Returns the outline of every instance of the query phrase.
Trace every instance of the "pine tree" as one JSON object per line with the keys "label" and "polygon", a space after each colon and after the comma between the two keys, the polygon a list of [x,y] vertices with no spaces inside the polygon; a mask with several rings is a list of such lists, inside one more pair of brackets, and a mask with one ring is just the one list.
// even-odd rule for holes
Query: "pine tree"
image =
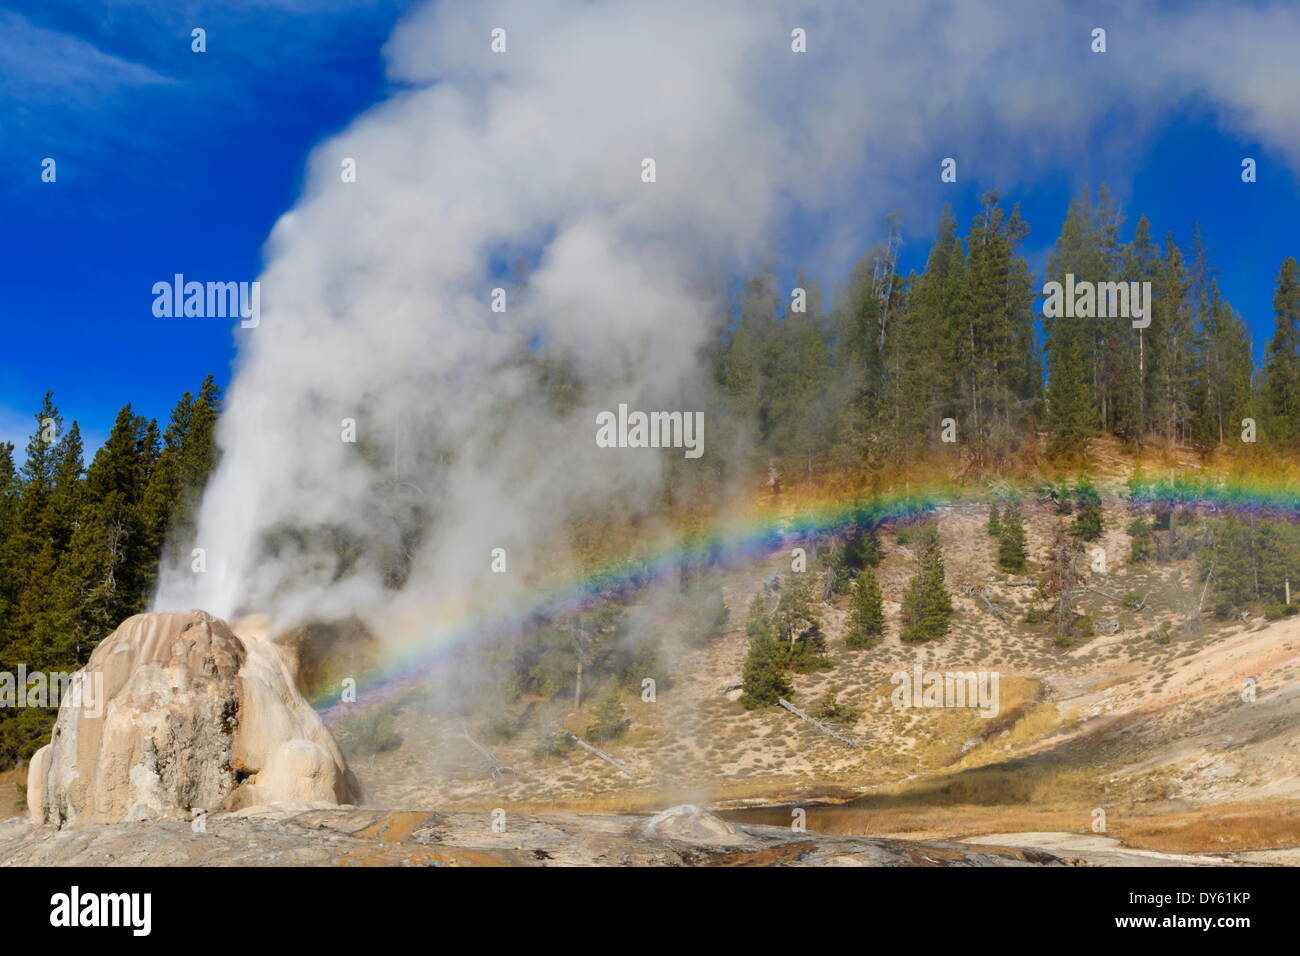
{"label": "pine tree", "polygon": [[877,291],[874,276],[877,254],[863,257],[851,273],[844,296],[833,312],[831,321],[835,344],[833,408],[835,413],[833,462],[841,471],[861,477],[880,467],[884,454],[881,425],[889,404],[884,401],[884,366],[882,362],[882,330],[887,302]]}
{"label": "pine tree", "polygon": [[1004,215],[997,192],[990,191],[982,197],[982,209],[973,222],[970,235],[957,363],[968,449],[973,467],[981,469],[1000,463],[1022,436],[1021,423],[1028,410],[1039,373],[1034,345],[1032,303],[1034,296],[1032,277],[1017,250],[1029,230],[1015,206],[1009,218]]}
{"label": "pine tree", "polygon": [[798,638],[808,631],[820,627],[820,618],[815,607],[811,584],[805,576],[791,575],[784,583],[777,606],[771,617],[771,622],[777,637],[793,646]]}
{"label": "pine tree", "polygon": [[26,446],[26,460],[20,472],[22,488],[16,526],[5,543],[5,565],[11,569],[13,594],[10,615],[0,619],[0,664],[11,670],[24,663],[31,669],[47,668],[56,663],[49,650],[53,642],[55,595],[51,585],[61,556],[56,541],[59,531],[59,520],[54,505],[60,470],[59,445],[63,431],[63,420],[53,402],[52,393],[47,392],[36,416],[36,428]]}
{"label": "pine tree", "polygon": [[191,552],[197,530],[197,508],[204,488],[218,461],[214,430],[222,407],[221,391],[210,374],[202,383],[197,399],[185,392],[171,414],[170,421],[160,440],[156,437],[156,427],[142,435],[141,466],[148,477],[138,509],[146,537],[148,550],[158,558],[150,562],[142,575],[144,590],[153,591],[159,564],[163,561],[174,563]]}
{"label": "pine tree", "polygon": [[[183,495],[182,490],[184,480],[182,463],[194,413],[194,397],[186,390],[172,413],[170,422],[162,437],[162,445],[157,461],[143,495],[140,512],[152,550],[162,555],[169,531],[175,522],[179,524],[181,517],[178,501]],[[178,549],[166,556],[173,559]]]}
{"label": "pine tree", "polygon": [[[157,425],[123,409],[89,470],[85,467],[83,442],[77,422],[66,428],[50,393],[44,395],[22,469],[16,472],[13,445],[0,442],[0,668],[12,670],[21,664],[33,670],[70,671],[82,665],[93,646],[128,616],[145,608],[159,556],[161,534],[154,531],[191,509],[216,460],[215,423],[221,407],[220,392],[209,375],[197,400],[183,399],[168,437],[159,437]],[[0,767],[28,757],[47,740],[55,711],[26,707],[16,712],[0,708]],[[170,481],[157,474],[165,461],[170,462]]]}
{"label": "pine tree", "polygon": [[986,528],[986,532],[990,537],[999,538],[1002,534],[998,503],[995,499],[990,505]]}
{"label": "pine tree", "polygon": [[747,709],[776,704],[779,698],[790,696],[793,691],[786,676],[789,652],[788,645],[777,639],[769,627],[764,627],[750,637],[749,646],[742,670],[742,681],[743,691],[739,702]]}
{"label": "pine tree", "polygon": [[82,506],[83,489],[81,480],[85,472],[84,455],[84,446],[78,423],[74,421],[54,446],[54,481],[50,503],[48,532],[56,553],[62,555],[67,549]]}
{"label": "pine tree", "polygon": [[1216,346],[1216,326],[1222,309],[1218,301],[1218,289],[1214,277],[1216,270],[1210,260],[1210,254],[1198,222],[1194,224],[1191,264],[1189,268],[1189,298],[1195,324],[1193,384],[1191,399],[1191,438],[1203,450],[1219,443],[1217,439],[1207,442],[1207,435],[1213,431],[1211,410],[1212,394],[1219,382],[1219,355]]}
{"label": "pine tree", "polygon": [[831,360],[831,349],[820,289],[801,269],[794,284],[805,292],[804,311],[795,311],[793,294],[788,302],[777,336],[777,352],[772,369],[770,420],[770,447],[781,460],[791,466],[789,470],[811,479],[816,459],[830,437],[826,425],[827,417],[822,384]]}
{"label": "pine tree", "polygon": [[1277,280],[1273,302],[1275,314],[1275,332],[1268,346],[1264,364],[1261,397],[1264,430],[1269,444],[1275,448],[1294,450],[1300,447],[1300,265],[1294,257],[1289,257],[1283,263]]}
{"label": "pine tree", "polygon": [[845,640],[846,646],[856,649],[872,647],[884,633],[885,621],[881,589],[873,569],[868,566],[860,572],[855,582],[852,603]]}
{"label": "pine tree", "polygon": [[616,692],[610,692],[596,708],[595,721],[584,731],[584,736],[589,742],[597,743],[610,741],[623,736],[630,722],[627,717],[624,707]]}
{"label": "pine tree", "polygon": [[[1151,328],[1132,328],[1132,322],[1122,325],[1126,346],[1120,354],[1124,361],[1119,386],[1116,393],[1117,409],[1115,433],[1133,444],[1140,445],[1149,432],[1152,402],[1151,367]],[[1124,253],[1123,280],[1129,282],[1151,282],[1154,291],[1160,265],[1159,249],[1152,240],[1149,220],[1143,215],[1138,221],[1133,239]]]}
{"label": "pine tree", "polygon": [[749,606],[746,624],[746,634],[751,638],[770,630],[770,622],[768,609],[763,593],[759,592],[754,595]]}
{"label": "pine tree", "polygon": [[833,663],[827,653],[826,639],[819,623],[814,623],[801,632],[790,647],[788,658],[790,668],[796,672],[804,674],[833,667]]}
{"label": "pine tree", "polygon": [[198,396],[194,403],[188,430],[181,445],[180,492],[175,514],[172,519],[173,524],[192,529],[199,499],[209,477],[220,461],[216,441],[216,425],[222,409],[222,395],[212,376],[208,375],[201,384]]}
{"label": "pine tree", "polygon": [[[1108,426],[1113,400],[1111,375],[1107,363],[1115,350],[1106,337],[1114,329],[1091,318],[1044,315],[1043,326],[1048,362],[1048,426],[1054,435],[1050,455],[1060,461],[1069,449],[1060,433],[1080,428],[1091,434],[1096,428]],[[1047,265],[1048,278],[1065,286],[1070,274],[1078,281],[1105,282],[1116,267],[1118,251],[1116,240],[1118,222],[1109,193],[1102,189],[1098,205],[1094,206],[1087,188],[1072,203]]]}
{"label": "pine tree", "polygon": [[1091,401],[1091,393],[1081,344],[1077,335],[1071,335],[1055,354],[1047,394],[1047,417],[1046,424],[1050,434],[1048,452],[1053,459],[1063,464],[1079,465],[1086,461],[1088,443],[1095,433],[1096,413]]}
{"label": "pine tree", "polygon": [[1253,368],[1250,340],[1243,320],[1221,296],[1216,282],[1212,282],[1208,300],[1200,322],[1197,385],[1193,397],[1194,439],[1201,448],[1211,449],[1236,438],[1242,419],[1250,415]]}
{"label": "pine tree", "polygon": [[964,350],[960,333],[965,300],[966,263],[963,242],[956,234],[957,223],[946,203],[923,274],[909,277],[907,298],[900,312],[896,333],[892,338],[893,380],[892,401],[892,437],[899,447],[914,452],[919,448],[938,449],[940,419],[958,412]]}
{"label": "pine tree", "polygon": [[950,596],[946,589],[944,562],[937,532],[932,528],[922,529],[919,535],[917,569],[910,583],[902,605],[900,639],[903,643],[921,643],[936,639],[947,633],[953,609]]}
{"label": "pine tree", "polygon": [[1285,523],[1249,517],[1228,516],[1217,528],[1210,548],[1200,556],[1201,564],[1212,579],[1218,600],[1231,608],[1240,608],[1252,602],[1280,603],[1285,600],[1287,580],[1292,582],[1293,597],[1300,570],[1300,557],[1294,528]]}
{"label": "pine tree", "polygon": [[828,594],[841,592],[851,587],[861,569],[877,566],[883,557],[878,531],[873,521],[868,507],[858,508],[842,535],[842,539],[833,539],[828,571],[829,578],[827,590]]}
{"label": "pine tree", "polygon": [[1152,347],[1153,402],[1151,410],[1153,424],[1162,434],[1167,448],[1172,451],[1182,438],[1187,437],[1194,371],[1194,334],[1189,297],[1189,284],[1181,253],[1170,234],[1166,239],[1164,256],[1153,291]]}
{"label": "pine tree", "polygon": [[[1090,363],[1092,367],[1093,397],[1099,426],[1103,431],[1114,432],[1122,414],[1123,379],[1131,357],[1131,322],[1112,316],[1094,321],[1091,337]],[[1099,282],[1118,279],[1123,268],[1124,252],[1119,240],[1119,229],[1123,222],[1116,199],[1103,184],[1099,189],[1097,202],[1092,211],[1092,228]]]}
{"label": "pine tree", "polygon": [[839,700],[840,688],[832,683],[827,689],[812,709],[812,715],[821,720],[834,720],[849,724],[855,723],[861,716],[860,711],[846,705]]}
{"label": "pine tree", "polygon": [[1103,526],[1103,512],[1100,496],[1094,485],[1088,479],[1081,479],[1074,487],[1074,499],[1076,503],[1075,517],[1070,527],[1069,534],[1081,541],[1096,541],[1101,537]]}
{"label": "pine tree", "polygon": [[149,551],[149,539],[139,508],[148,477],[148,422],[133,413],[129,405],[119,411],[112,430],[86,473],[86,500],[79,515],[68,558],[59,568],[55,590],[60,596],[58,643],[62,652],[81,663],[91,648],[126,618],[145,609],[147,574],[155,558]]}
{"label": "pine tree", "polygon": [[1023,521],[1019,508],[1009,505],[1003,515],[998,542],[997,562],[1000,569],[1008,573],[1018,573],[1025,569],[1027,556],[1026,537]]}
{"label": "pine tree", "polygon": [[[14,445],[9,442],[0,442],[0,622],[9,619],[18,589],[18,568],[11,565],[7,542],[17,531],[19,524],[22,490],[14,460]],[[4,639],[4,627],[0,624],[0,645]]]}
{"label": "pine tree", "polygon": [[769,265],[758,274],[746,281],[740,290],[735,322],[728,330],[726,343],[720,354],[719,378],[724,389],[731,399],[734,410],[754,427],[760,447],[766,447],[771,440],[776,412],[776,380],[781,358],[781,327],[777,317],[776,277]]}
{"label": "pine tree", "polygon": [[770,619],[770,624],[776,637],[787,644],[787,665],[801,673],[807,673],[831,665],[825,653],[826,648],[819,615],[816,608],[811,584],[806,575],[792,575],[784,584],[777,606]]}

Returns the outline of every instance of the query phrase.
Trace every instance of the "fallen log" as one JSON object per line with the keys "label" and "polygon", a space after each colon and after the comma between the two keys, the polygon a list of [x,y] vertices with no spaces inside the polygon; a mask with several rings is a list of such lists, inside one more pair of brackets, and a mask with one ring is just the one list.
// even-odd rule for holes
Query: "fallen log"
{"label": "fallen log", "polygon": [[475,750],[483,756],[488,763],[493,777],[497,777],[506,774],[517,775],[513,768],[503,764],[489,751],[472,738],[467,727],[462,727],[463,735]]}
{"label": "fallen log", "polygon": [[622,772],[630,777],[636,778],[636,774],[622,763],[611,756],[592,746],[573,733],[569,733],[570,738],[580,746],[604,760]]}
{"label": "fallen log", "polygon": [[1154,591],[1149,590],[1137,604],[1130,604],[1131,609],[1135,611],[1141,611],[1145,606],[1147,601],[1153,592]]}
{"label": "fallen log", "polygon": [[809,715],[793,705],[783,698],[779,698],[778,703],[789,712],[809,723],[826,735],[830,736],[855,749],[859,749],[861,744],[846,735],[835,730],[819,720]]}
{"label": "fallen log", "polygon": [[1084,589],[1100,595],[1115,603],[1128,607],[1132,610],[1139,611],[1143,609],[1147,600],[1153,592],[1149,590],[1141,599],[1135,603],[1116,596],[1100,589],[1090,586]]}
{"label": "fallen log", "polygon": [[981,601],[987,610],[992,613],[1004,622],[1010,622],[1011,618],[1007,611],[993,604],[983,592],[981,587],[974,585],[968,585],[964,590],[967,595]]}

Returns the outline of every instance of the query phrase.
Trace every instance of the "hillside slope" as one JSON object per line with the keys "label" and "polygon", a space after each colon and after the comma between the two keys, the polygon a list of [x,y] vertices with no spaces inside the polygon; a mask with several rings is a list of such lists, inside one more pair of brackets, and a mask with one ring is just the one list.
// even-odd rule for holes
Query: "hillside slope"
{"label": "hillside slope", "polygon": [[[1136,564],[1129,561],[1128,515],[1116,474],[1107,478],[1106,531],[1096,545],[1106,551],[1107,573],[1092,573],[1076,609],[1118,628],[1067,647],[1056,646],[1045,624],[1025,624],[1025,610],[1043,604],[1032,585],[1012,584],[995,567],[984,505],[941,507],[936,514],[956,613],[949,635],[928,645],[908,646],[898,642],[898,609],[915,563],[910,548],[886,534],[879,575],[888,623],[887,638],[869,651],[845,648],[846,596],[821,607],[832,669],[792,675],[795,702],[808,710],[829,690],[861,716],[838,727],[862,743],[856,750],[777,707],[746,710],[736,701],[746,647],[744,608],[774,577],[790,571],[784,549],[726,575],[722,590],[731,614],[728,630],[710,647],[678,650],[669,665],[673,678],[652,703],[627,694],[628,733],[601,747],[636,774],[634,779],[583,750],[539,758],[528,735],[491,743],[491,751],[515,773],[493,777],[456,722],[403,706],[394,717],[402,745],[389,752],[352,757],[371,800],[382,806],[603,810],[653,809],[685,800],[735,808],[760,805],[840,806],[810,812],[819,828],[855,833],[994,834],[1011,829],[1091,832],[1097,808],[1106,811],[1109,831],[1170,849],[1264,849],[1300,845],[1300,819],[1293,800],[1300,791],[1300,618],[1220,621],[1196,610],[1204,598],[1192,559]],[[922,670],[997,672],[1000,702],[991,718],[968,708],[897,708],[891,702],[891,674]],[[1030,558],[1044,555],[1059,519],[1048,502],[1025,505]],[[1229,805],[1240,811],[1223,825],[1174,819]],[[564,726],[579,733],[592,717],[568,708]],[[751,818],[779,822],[767,810]]]}

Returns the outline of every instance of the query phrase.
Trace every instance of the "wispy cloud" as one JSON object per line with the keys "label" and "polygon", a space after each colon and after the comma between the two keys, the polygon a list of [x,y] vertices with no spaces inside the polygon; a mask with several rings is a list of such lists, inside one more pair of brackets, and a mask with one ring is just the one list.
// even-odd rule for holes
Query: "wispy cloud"
{"label": "wispy cloud", "polygon": [[[34,169],[43,156],[61,156],[114,177],[147,180],[175,152],[203,148],[211,138],[252,123],[274,124],[276,117],[267,113],[268,101],[293,109],[293,96],[328,96],[332,84],[352,81],[330,67],[341,59],[377,49],[382,35],[411,0],[385,0],[359,8],[338,0],[161,4],[152,0],[92,0],[70,4],[55,1],[0,14],[0,163]],[[191,50],[191,30],[205,29],[207,49],[202,55]],[[7,177],[0,190],[12,191],[15,178]],[[107,155],[114,163],[96,164]]]}
{"label": "wispy cloud", "polygon": [[86,109],[99,105],[125,88],[147,86],[171,81],[146,65],[126,60],[97,48],[79,37],[41,27],[14,13],[0,14],[0,98],[17,101],[32,109],[57,105],[67,110]]}
{"label": "wispy cloud", "polygon": [[137,124],[121,123],[129,102],[175,84],[173,80],[144,64],[114,55],[77,36],[39,26],[15,13],[0,14],[0,121],[7,131],[0,143],[0,158],[15,166],[30,165],[35,176],[36,163],[45,155],[59,152],[66,144],[79,143],[81,150],[111,148],[126,138],[144,132]]}

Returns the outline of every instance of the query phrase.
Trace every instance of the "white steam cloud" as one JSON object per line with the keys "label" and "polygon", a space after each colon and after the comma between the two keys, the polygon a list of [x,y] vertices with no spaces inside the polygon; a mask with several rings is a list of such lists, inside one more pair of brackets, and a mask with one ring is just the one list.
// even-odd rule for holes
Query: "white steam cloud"
{"label": "white steam cloud", "polygon": [[[385,52],[399,92],[314,152],[301,202],[278,223],[269,242],[260,327],[241,332],[241,362],[218,433],[224,457],[203,501],[196,545],[206,551],[206,573],[193,574],[188,563],[165,572],[156,607],[270,611],[281,625],[354,613],[376,623],[406,607],[507,604],[536,562],[554,562],[562,521],[601,500],[650,509],[662,474],[659,454],[596,448],[595,414],[626,401],[632,408],[694,410],[703,406],[698,351],[721,304],[720,278],[754,263],[794,213],[818,224],[813,253],[838,267],[882,212],[923,192],[927,209],[940,201],[939,160],[958,156],[961,175],[993,178],[1076,154],[1094,120],[1125,102],[1132,132],[1187,97],[1206,95],[1229,106],[1230,118],[1288,152],[1294,147],[1296,97],[1256,95],[1271,88],[1267,68],[1249,55],[1253,35],[1273,48],[1300,35],[1295,12],[1253,7],[1222,34],[1241,71],[1167,38],[1210,35],[1217,7],[1202,6],[1173,20],[1120,5],[1080,16],[1063,3],[703,3],[672,0],[634,3],[517,2],[441,3],[418,10],[397,29]],[[563,412],[542,401],[517,361],[536,340],[572,359],[583,385]],[[412,551],[412,571],[396,594],[384,573],[398,550]],[[1109,60],[1089,53],[1089,32],[1097,24],[1110,29]],[[490,573],[490,551],[505,548],[510,574]],[[509,290],[504,315],[488,307],[495,286]],[[808,53],[791,52],[791,30],[806,29]],[[358,445],[340,440],[346,418],[357,420]],[[506,30],[506,53],[490,52],[491,31]],[[655,159],[657,183],[642,182],[642,160]],[[342,182],[342,160],[356,160],[357,182]],[[522,277],[508,272],[519,258],[530,263]]]}

